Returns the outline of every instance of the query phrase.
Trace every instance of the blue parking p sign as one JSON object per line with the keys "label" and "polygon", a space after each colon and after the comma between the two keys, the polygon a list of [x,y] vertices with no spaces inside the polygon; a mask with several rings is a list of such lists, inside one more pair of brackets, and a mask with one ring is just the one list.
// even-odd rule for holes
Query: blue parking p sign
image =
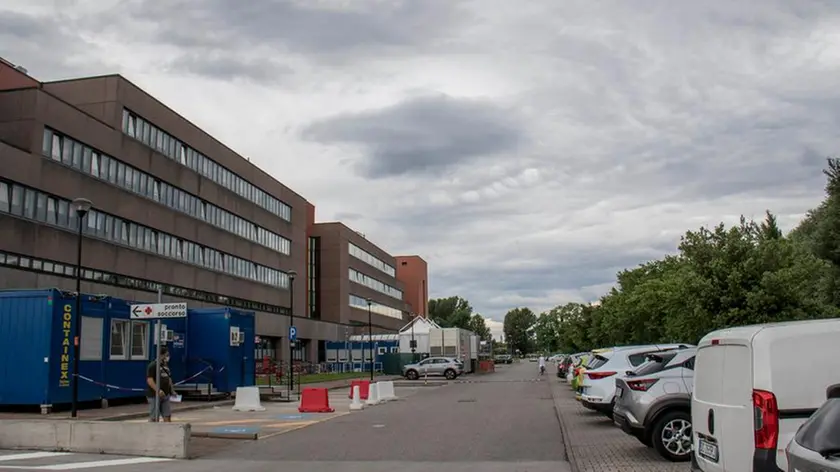
{"label": "blue parking p sign", "polygon": [[291,326],[289,330],[289,338],[291,342],[295,342],[296,341],[296,337],[297,331],[296,327],[292,326]]}

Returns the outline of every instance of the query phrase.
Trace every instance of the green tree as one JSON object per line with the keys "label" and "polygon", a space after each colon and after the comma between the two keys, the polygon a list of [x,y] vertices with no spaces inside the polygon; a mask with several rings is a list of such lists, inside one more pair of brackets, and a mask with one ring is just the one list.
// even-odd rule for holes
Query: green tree
{"label": "green tree", "polygon": [[537,349],[543,352],[553,353],[558,351],[560,346],[560,313],[561,307],[559,306],[542,313],[538,316],[534,326],[535,342]]}
{"label": "green tree", "polygon": [[433,299],[429,300],[429,317],[441,326],[445,328],[454,327],[466,329],[470,329],[470,323],[473,313],[473,308],[467,300],[459,296],[452,296],[447,298]]}
{"label": "green tree", "polygon": [[528,308],[514,308],[506,313],[504,320],[504,331],[506,343],[514,350],[519,350],[523,355],[531,352],[533,345],[531,337],[532,330],[537,320],[536,315]]}
{"label": "green tree", "polygon": [[483,340],[488,341],[492,340],[491,330],[487,326],[484,317],[477,313],[473,314],[469,321],[468,327],[467,329],[473,332],[477,335]]}

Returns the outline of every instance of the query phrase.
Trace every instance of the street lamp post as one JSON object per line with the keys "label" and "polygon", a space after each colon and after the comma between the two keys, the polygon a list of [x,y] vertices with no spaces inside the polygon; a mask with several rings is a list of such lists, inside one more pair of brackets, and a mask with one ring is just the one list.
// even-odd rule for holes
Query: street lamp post
{"label": "street lamp post", "polygon": [[294,342],[291,337],[292,329],[294,326],[294,283],[296,275],[296,271],[292,270],[288,272],[290,284],[290,316],[289,339],[289,361],[288,378],[289,394],[290,396],[294,388],[293,371],[293,350]]}
{"label": "street lamp post", "polygon": [[77,256],[75,272],[76,282],[76,293],[75,314],[73,320],[75,333],[73,351],[73,368],[71,416],[73,419],[77,417],[79,371],[81,320],[81,285],[83,230],[84,218],[89,212],[93,202],[84,198],[77,198],[72,201],[72,206],[76,213],[78,222],[77,245]]}
{"label": "street lamp post", "polygon": [[369,347],[371,355],[370,379],[371,383],[374,379],[374,356],[372,334],[372,318],[371,309],[372,301],[369,297],[366,300],[368,307],[368,321],[369,343]]}
{"label": "street lamp post", "polygon": [[417,315],[415,315],[414,318],[411,323],[411,339],[410,344],[412,355],[412,362],[416,361],[415,357],[416,347],[416,343],[414,333],[414,326],[416,323]]}

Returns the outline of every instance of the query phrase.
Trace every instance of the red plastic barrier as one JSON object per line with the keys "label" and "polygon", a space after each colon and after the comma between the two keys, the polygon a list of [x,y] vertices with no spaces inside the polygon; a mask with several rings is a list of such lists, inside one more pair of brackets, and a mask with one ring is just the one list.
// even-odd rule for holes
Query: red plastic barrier
{"label": "red plastic barrier", "polygon": [[352,380],[350,386],[350,392],[348,398],[352,399],[353,391],[354,386],[358,385],[360,388],[360,400],[367,400],[369,396],[369,392],[370,380]]}
{"label": "red plastic barrier", "polygon": [[304,388],[301,394],[301,402],[299,408],[299,412],[304,413],[330,413],[335,411],[329,404],[329,394],[327,388]]}

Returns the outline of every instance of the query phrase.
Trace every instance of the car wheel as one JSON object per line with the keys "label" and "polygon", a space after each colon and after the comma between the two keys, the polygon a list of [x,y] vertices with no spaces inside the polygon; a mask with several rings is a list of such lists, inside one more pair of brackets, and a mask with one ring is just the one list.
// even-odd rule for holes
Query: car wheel
{"label": "car wheel", "polygon": [[448,380],[453,380],[457,377],[457,373],[453,370],[451,369],[449,369],[445,371],[445,378]]}
{"label": "car wheel", "polygon": [[690,459],[692,444],[691,436],[692,432],[691,417],[687,412],[679,411],[672,411],[664,414],[657,421],[652,432],[652,440],[654,447],[661,456],[671,461],[678,462],[688,461]]}
{"label": "car wheel", "polygon": [[417,371],[413,370],[409,370],[406,374],[406,378],[410,380],[417,380],[419,377],[419,375]]}
{"label": "car wheel", "polygon": [[615,406],[615,398],[613,398],[610,405],[609,410],[604,412],[604,413],[610,420],[614,419],[614,415],[613,414]]}

